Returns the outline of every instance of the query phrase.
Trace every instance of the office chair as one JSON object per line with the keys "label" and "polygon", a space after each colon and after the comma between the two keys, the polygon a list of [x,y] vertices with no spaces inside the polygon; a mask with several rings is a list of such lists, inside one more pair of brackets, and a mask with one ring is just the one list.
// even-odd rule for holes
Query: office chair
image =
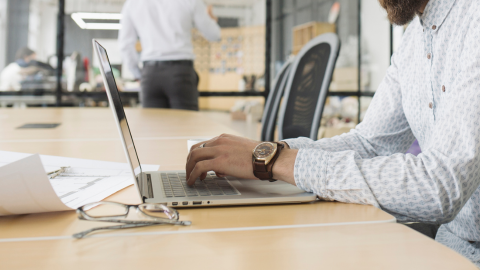
{"label": "office chair", "polygon": [[293,59],[290,59],[283,65],[280,71],[275,78],[272,91],[270,92],[265,105],[262,120],[261,141],[273,141],[279,107],[281,99],[284,93],[286,83]]}
{"label": "office chair", "polygon": [[328,33],[319,36],[308,42],[300,51],[292,65],[285,90],[284,97],[279,117],[279,139],[294,138],[302,136],[317,140],[318,132],[327,95],[333,72],[340,48],[340,41],[337,35],[333,33]]}

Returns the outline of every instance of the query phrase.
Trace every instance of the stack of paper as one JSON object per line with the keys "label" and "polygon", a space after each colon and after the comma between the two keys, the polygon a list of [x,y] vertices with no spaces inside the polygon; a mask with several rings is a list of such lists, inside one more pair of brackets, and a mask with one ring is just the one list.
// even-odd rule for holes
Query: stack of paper
{"label": "stack of paper", "polygon": [[[0,216],[8,215],[70,210],[88,203],[99,201],[128,186],[133,184],[134,178],[128,164],[51,156],[0,151]],[[158,171],[159,165],[142,165],[142,169],[146,171]],[[63,172],[50,179],[46,174],[67,167]]]}

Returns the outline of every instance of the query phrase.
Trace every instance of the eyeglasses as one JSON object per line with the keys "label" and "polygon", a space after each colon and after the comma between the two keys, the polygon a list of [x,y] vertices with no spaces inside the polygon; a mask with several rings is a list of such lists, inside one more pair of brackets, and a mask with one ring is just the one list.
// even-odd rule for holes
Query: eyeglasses
{"label": "eyeglasses", "polygon": [[[137,205],[130,205],[113,202],[102,201],[100,202],[90,203],[80,207],[76,210],[79,220],[125,223],[121,225],[98,227],[87,230],[74,234],[73,237],[79,239],[94,231],[112,229],[120,229],[149,226],[161,224],[180,225],[191,226],[191,221],[179,221],[179,213],[174,209],[162,204],[148,203]],[[132,208],[135,209],[135,212],[140,219],[127,219]]]}

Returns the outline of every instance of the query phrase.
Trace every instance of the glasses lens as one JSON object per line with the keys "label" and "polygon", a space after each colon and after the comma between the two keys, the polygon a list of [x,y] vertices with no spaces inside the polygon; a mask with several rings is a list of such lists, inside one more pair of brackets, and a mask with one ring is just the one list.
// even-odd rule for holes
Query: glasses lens
{"label": "glasses lens", "polygon": [[178,212],[174,209],[161,204],[142,204],[138,206],[138,207],[143,213],[149,216],[157,218],[162,218],[173,219],[178,220]]}
{"label": "glasses lens", "polygon": [[85,213],[90,216],[93,217],[106,217],[121,216],[126,215],[128,211],[128,207],[122,204],[109,202],[97,202],[99,203],[94,203],[85,205],[83,208]]}

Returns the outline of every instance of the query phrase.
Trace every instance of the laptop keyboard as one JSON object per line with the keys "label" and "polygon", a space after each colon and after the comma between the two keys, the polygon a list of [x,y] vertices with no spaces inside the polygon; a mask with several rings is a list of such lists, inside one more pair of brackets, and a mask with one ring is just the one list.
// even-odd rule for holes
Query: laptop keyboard
{"label": "laptop keyboard", "polygon": [[166,197],[190,197],[207,196],[236,195],[240,195],[237,189],[233,187],[227,179],[218,177],[213,172],[209,172],[207,176],[203,182],[197,179],[193,186],[188,186],[186,182],[186,173],[161,173],[161,177],[164,190]]}

